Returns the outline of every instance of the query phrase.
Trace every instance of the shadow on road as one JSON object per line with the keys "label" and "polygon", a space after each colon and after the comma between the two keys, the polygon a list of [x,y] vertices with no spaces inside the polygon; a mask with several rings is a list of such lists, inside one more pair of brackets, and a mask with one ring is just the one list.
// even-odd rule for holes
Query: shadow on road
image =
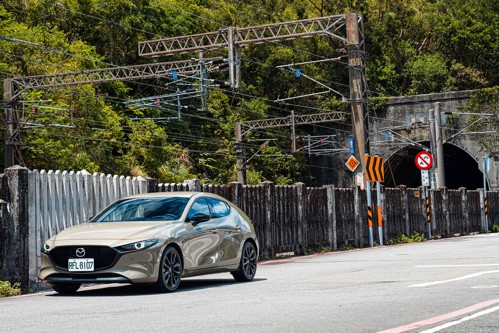
{"label": "shadow on road", "polygon": [[[162,294],[155,290],[154,286],[149,285],[111,284],[107,284],[105,285],[100,285],[82,286],[76,294],[70,295],[61,295],[55,292],[47,294],[45,295],[49,297],[92,297],[97,296],[101,297],[118,296],[138,296],[156,294]],[[224,279],[218,279],[214,278],[210,279],[189,279],[187,278],[182,280],[180,286],[175,293],[191,292],[199,290],[242,284],[241,282],[237,282],[230,278]],[[267,280],[264,278],[256,278],[252,281],[243,284],[254,283]]]}

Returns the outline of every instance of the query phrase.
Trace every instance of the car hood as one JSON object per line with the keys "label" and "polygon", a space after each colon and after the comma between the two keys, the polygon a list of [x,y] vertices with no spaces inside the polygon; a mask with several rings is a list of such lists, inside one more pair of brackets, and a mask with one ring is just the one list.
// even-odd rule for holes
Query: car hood
{"label": "car hood", "polygon": [[94,245],[102,245],[115,246],[138,241],[161,237],[165,232],[175,224],[175,222],[94,222],[90,223],[84,223],[67,228],[56,235],[49,240],[55,246],[75,245],[79,244]]}

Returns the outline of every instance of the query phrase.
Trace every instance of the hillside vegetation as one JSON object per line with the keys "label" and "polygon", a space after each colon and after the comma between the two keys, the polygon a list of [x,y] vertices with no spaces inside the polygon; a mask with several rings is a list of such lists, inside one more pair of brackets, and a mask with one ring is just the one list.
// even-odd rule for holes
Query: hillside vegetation
{"label": "hillside vegetation", "polygon": [[[231,26],[243,27],[354,12],[364,16],[369,97],[395,96],[493,87],[499,85],[499,2],[484,0],[369,0],[363,1],[285,0],[112,0],[0,0],[0,78],[50,74],[162,61],[190,59],[199,55],[191,54],[155,59],[145,59],[138,56],[137,47],[139,41],[215,31]],[[153,177],[162,182],[177,182],[196,176],[205,182],[224,183],[237,179],[234,124],[240,121],[289,116],[291,111],[300,114],[350,110],[340,96],[349,96],[345,46],[330,38],[318,37],[277,43],[247,46],[241,51],[242,87],[236,90],[224,85],[210,86],[204,110],[199,96],[188,96],[179,102],[184,106],[181,119],[177,119],[177,99],[156,108],[155,99],[147,106],[128,103],[132,100],[172,93],[198,85],[199,77],[182,78],[178,81],[166,78],[76,86],[30,91],[20,96],[19,140],[27,144],[21,148],[23,164],[32,169],[86,170],[96,172]],[[253,157],[248,164],[248,183],[269,180],[282,184],[311,181],[308,160],[304,154],[292,154],[288,127],[249,133],[246,149],[247,157]],[[277,66],[335,58],[336,60],[310,63],[299,67],[302,72],[338,92],[277,103],[276,99],[324,91],[324,87]],[[300,127],[298,134],[322,135],[334,131],[351,131],[350,119],[346,118],[342,123]],[[228,81],[228,72],[211,72],[208,78]],[[203,57],[227,57],[225,49],[205,53]]]}

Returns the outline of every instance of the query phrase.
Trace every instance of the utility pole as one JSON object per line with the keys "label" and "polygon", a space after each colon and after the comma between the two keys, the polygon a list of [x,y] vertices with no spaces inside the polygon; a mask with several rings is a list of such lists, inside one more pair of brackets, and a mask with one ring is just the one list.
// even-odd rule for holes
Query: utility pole
{"label": "utility pole", "polygon": [[436,164],[435,160],[436,154],[436,146],[435,123],[435,114],[433,109],[429,109],[428,115],[429,129],[430,152],[430,153],[434,159],[434,161],[433,165],[429,171],[430,179],[430,185],[432,189],[433,189],[437,188],[436,183],[436,168],[435,164]]}
{"label": "utility pole", "polygon": [[15,111],[15,106],[12,105],[13,91],[14,87],[11,79],[4,79],[3,83],[4,91],[4,102],[6,105],[4,111],[5,133],[5,168],[11,167],[16,164],[15,151],[12,140],[11,140],[14,136],[15,128],[16,124],[15,117],[16,109]]}
{"label": "utility pole", "polygon": [[235,124],[236,147],[236,156],[237,160],[236,162],[236,166],[238,177],[238,182],[242,184],[246,184],[246,169],[245,162],[243,145],[242,138],[242,123],[239,122]]}
{"label": "utility pole", "polygon": [[291,111],[291,130],[292,148],[292,153],[295,153],[296,151],[296,141],[295,124],[295,118],[294,111]]}
{"label": "utility pole", "polygon": [[443,143],[443,138],[441,122],[440,103],[436,101],[434,110],[435,128],[435,133],[436,155],[436,182],[437,188],[442,188],[446,187],[445,176],[444,154]]}
{"label": "utility pole", "polygon": [[365,62],[364,41],[362,27],[359,27],[360,17],[358,14],[346,14],[347,44],[349,68],[350,86],[350,102],[351,106],[353,130],[359,158],[361,162],[363,175],[365,174],[366,166],[365,155],[370,153],[369,140],[369,136],[366,119],[367,115],[367,85],[365,71]]}

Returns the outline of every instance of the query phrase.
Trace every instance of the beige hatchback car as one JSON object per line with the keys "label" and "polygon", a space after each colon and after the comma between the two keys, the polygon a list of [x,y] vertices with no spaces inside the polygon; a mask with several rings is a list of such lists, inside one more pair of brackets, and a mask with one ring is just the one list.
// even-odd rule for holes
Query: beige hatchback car
{"label": "beige hatchback car", "polygon": [[153,193],[128,197],[117,201],[106,208],[88,222],[67,228],[45,242],[42,251],[42,262],[39,278],[52,286],[55,291],[64,294],[77,292],[82,283],[116,283],[153,284],[160,292],[172,292],[178,288],[182,277],[186,277],[211,273],[230,272],[237,281],[251,281],[256,273],[259,249],[254,227],[247,215],[232,203],[215,194],[196,192],[173,192],[169,193]]}

